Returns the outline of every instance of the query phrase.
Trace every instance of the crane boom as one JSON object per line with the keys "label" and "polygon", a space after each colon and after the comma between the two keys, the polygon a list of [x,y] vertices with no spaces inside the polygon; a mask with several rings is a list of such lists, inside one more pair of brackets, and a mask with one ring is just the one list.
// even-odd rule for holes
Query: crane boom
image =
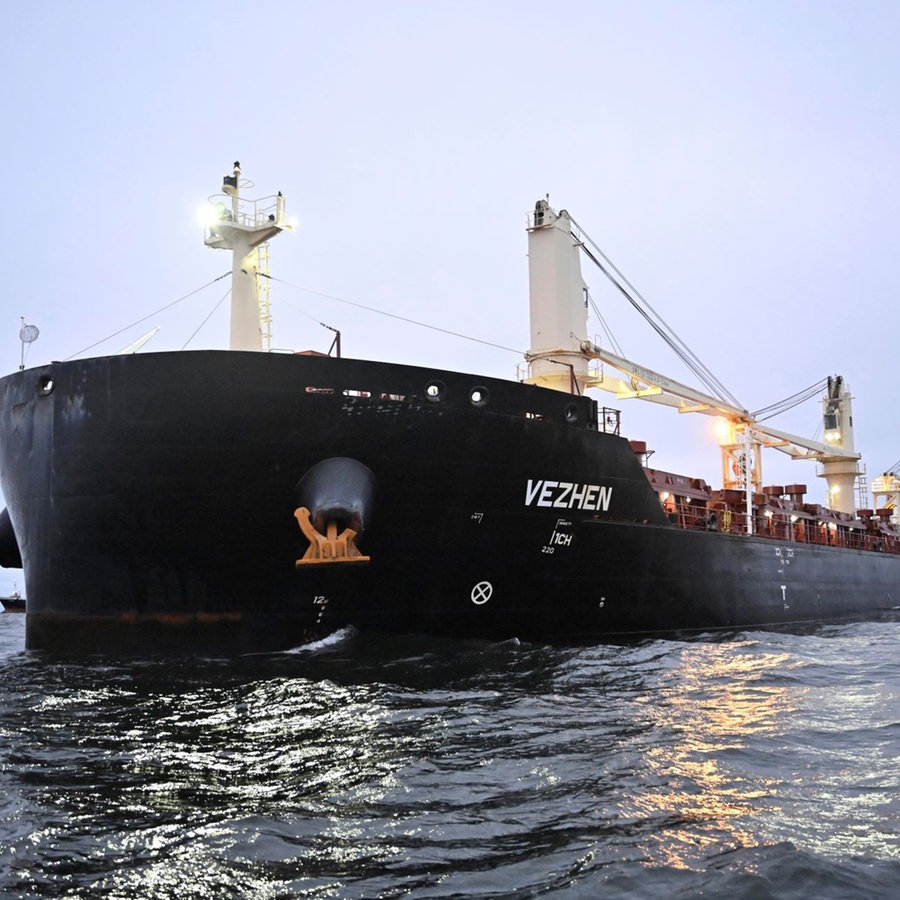
{"label": "crane boom", "polygon": [[[853,512],[854,485],[860,475],[859,454],[854,451],[851,396],[841,376],[829,377],[823,404],[824,442],[817,441],[772,428],[755,420],[657,315],[565,210],[554,210],[547,199],[540,199],[527,219],[532,346],[526,354],[529,370],[526,382],[558,390],[577,393],[594,386],[613,393],[620,399],[639,398],[668,406],[682,412],[699,412],[726,420],[729,433],[720,440],[724,489],[744,488],[748,532],[752,530],[753,493],[762,489],[761,449],[773,447],[795,459],[816,460],[827,483],[830,506],[842,512]],[[587,309],[591,298],[581,275],[580,252],[588,256],[667,341],[717,397],[691,387],[595,345],[587,336]],[[618,375],[588,368],[590,360],[597,360],[616,370]],[[588,244],[598,252],[587,251]]]}
{"label": "crane boom", "polygon": [[584,348],[585,355],[607,364],[630,377],[628,381],[603,376],[592,382],[595,386],[615,393],[619,399],[640,398],[675,407],[681,412],[698,412],[724,418],[733,423],[750,427],[754,440],[766,446],[783,452],[795,459],[809,459],[816,460],[835,459],[858,460],[860,454],[839,447],[796,435],[756,422],[747,410],[736,407],[588,342],[588,347]]}

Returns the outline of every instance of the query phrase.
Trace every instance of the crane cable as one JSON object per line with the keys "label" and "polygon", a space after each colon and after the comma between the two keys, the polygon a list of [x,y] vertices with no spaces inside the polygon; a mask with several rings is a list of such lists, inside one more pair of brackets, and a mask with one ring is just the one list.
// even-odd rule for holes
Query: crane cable
{"label": "crane cable", "polygon": [[[716,376],[684,342],[653,308],[648,302],[574,219],[569,219],[576,230],[571,233],[585,254],[603,273],[615,288],[620,292],[712,394],[722,401],[740,409],[745,408]],[[588,250],[587,243],[592,249]]]}

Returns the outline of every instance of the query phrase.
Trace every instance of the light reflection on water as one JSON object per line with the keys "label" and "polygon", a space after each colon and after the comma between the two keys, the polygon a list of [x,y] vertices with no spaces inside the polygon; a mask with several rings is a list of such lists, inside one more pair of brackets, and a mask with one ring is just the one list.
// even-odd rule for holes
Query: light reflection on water
{"label": "light reflection on water", "polygon": [[[756,635],[720,642],[655,642],[633,647],[546,648],[346,635],[343,640],[301,653],[224,660],[62,661],[21,652],[14,626],[0,618],[0,818],[0,895],[29,896],[68,893],[81,896],[400,896],[407,892],[444,896],[553,890],[638,896],[727,885],[740,876],[763,884],[809,868],[841,887],[840,897],[900,891],[900,837],[895,792],[900,776],[900,668],[889,656],[900,627],[863,626],[803,637]],[[859,855],[882,861],[877,867],[852,862]]]}
{"label": "light reflection on water", "polygon": [[[670,834],[654,835],[653,857],[663,855],[670,865],[695,865],[698,856],[718,848],[750,846],[757,842],[791,841],[832,858],[850,855],[900,859],[900,804],[896,790],[900,780],[900,731],[897,720],[900,699],[894,670],[894,687],[866,679],[850,653],[838,658],[817,659],[784,652],[766,652],[757,641],[725,644],[689,644],[679,651],[680,662],[660,679],[657,692],[645,700],[654,710],[658,732],[678,735],[674,741],[661,741],[646,755],[649,768],[661,778],[661,786],[636,798],[638,808],[662,810],[699,826],[666,847]],[[805,642],[833,651],[821,638],[807,637]]]}
{"label": "light reflection on water", "polygon": [[675,867],[691,868],[711,853],[753,845],[757,839],[750,820],[764,807],[769,811],[778,810],[777,792],[784,765],[769,771],[765,761],[755,753],[750,767],[747,750],[752,746],[768,746],[788,729],[791,716],[796,713],[800,697],[783,685],[764,684],[765,674],[791,666],[787,654],[761,652],[747,641],[724,644],[688,644],[673,652],[673,665],[660,677],[656,691],[642,698],[653,711],[657,733],[672,736],[648,750],[646,762],[653,777],[647,780],[648,787],[633,800],[638,812],[662,811],[682,827],[653,834],[651,855]]}

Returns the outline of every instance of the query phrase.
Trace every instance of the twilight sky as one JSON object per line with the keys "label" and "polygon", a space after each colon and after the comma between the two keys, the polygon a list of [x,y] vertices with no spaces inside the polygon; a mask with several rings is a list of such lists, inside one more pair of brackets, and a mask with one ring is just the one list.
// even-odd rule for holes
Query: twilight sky
{"label": "twilight sky", "polygon": [[[282,190],[300,228],[272,245],[272,273],[292,285],[273,284],[274,346],[326,350],[332,336],[318,322],[341,329],[344,354],[514,377],[519,354],[410,325],[322,296],[331,295],[523,352],[528,344],[525,214],[541,196],[568,210],[747,409],[764,407],[831,374],[843,374],[853,391],[857,444],[871,477],[900,458],[896,409],[890,390],[897,371],[895,316],[900,208],[899,3],[880,0],[845,2],[571,1],[565,4],[504,0],[369,0],[220,2],[4,0],[0,55],[6,280],[0,315],[0,371],[18,367],[20,316],[42,330],[25,363],[117,352],[155,326],[162,328],[144,351],[226,346],[228,314],[222,281],[159,314],[150,315],[228,270],[229,257],[204,248],[197,212],[238,158],[258,197]],[[598,393],[598,401],[623,408],[623,432],[655,448],[654,466],[721,481],[711,421]],[[626,355],[676,378],[688,378],[670,353],[586,263],[584,275]],[[770,452],[764,468],[767,483],[805,482],[817,502],[825,491],[813,468]],[[770,424],[813,437],[819,422],[819,403],[810,403]],[[0,592],[19,575],[0,570]]]}

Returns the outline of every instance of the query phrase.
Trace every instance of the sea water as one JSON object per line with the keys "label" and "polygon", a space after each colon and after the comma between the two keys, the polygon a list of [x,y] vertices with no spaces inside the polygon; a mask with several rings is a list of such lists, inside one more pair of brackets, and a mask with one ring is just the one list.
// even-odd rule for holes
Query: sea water
{"label": "sea water", "polygon": [[720,639],[563,647],[374,636],[348,631],[295,652],[224,659],[63,660],[25,651],[23,615],[0,614],[0,897],[218,898],[335,897],[693,897],[864,898],[900,895],[900,623],[824,628],[803,636],[745,632]]}

